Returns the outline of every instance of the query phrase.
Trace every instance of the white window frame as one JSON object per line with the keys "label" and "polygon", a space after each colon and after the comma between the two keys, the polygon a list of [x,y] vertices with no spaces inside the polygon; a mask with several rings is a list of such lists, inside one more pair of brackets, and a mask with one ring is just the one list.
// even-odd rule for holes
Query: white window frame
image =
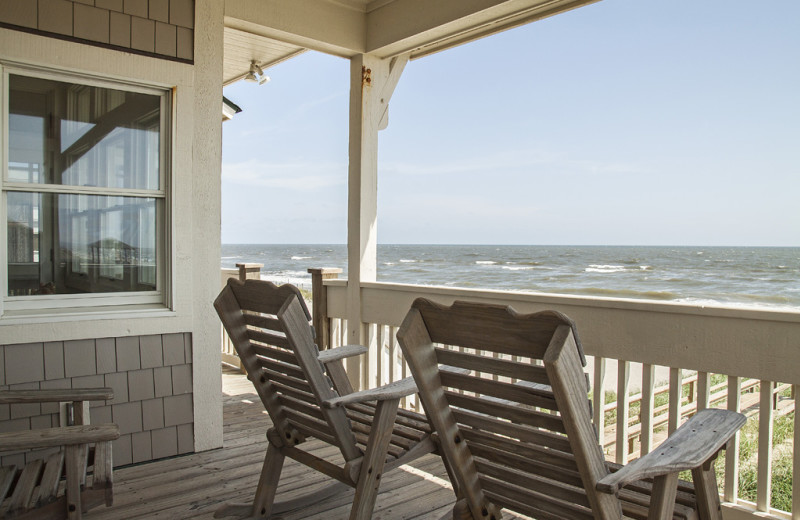
{"label": "white window frame", "polygon": [[[0,60],[0,219],[0,318],[15,318],[27,315],[38,316],[80,314],[95,317],[97,313],[117,314],[125,311],[140,312],[147,309],[164,311],[172,308],[171,216],[172,196],[170,188],[173,171],[172,156],[174,133],[173,90],[154,85],[103,78],[91,75]],[[9,75],[17,75],[160,96],[159,173],[159,188],[154,190],[109,188],[13,182],[9,181]],[[9,192],[48,193],[83,195],[100,195],[153,198],[158,199],[156,206],[156,291],[20,296],[8,296],[8,262],[7,239],[8,213],[7,200]]]}

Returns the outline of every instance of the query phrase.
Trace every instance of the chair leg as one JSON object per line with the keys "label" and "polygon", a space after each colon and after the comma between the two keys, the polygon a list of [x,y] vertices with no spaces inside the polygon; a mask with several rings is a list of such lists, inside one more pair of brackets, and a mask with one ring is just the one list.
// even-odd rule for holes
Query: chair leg
{"label": "chair leg", "polygon": [[271,513],[285,457],[280,450],[270,442],[266,454],[253,505],[252,514],[254,518],[268,518]]}
{"label": "chair leg", "polygon": [[381,476],[385,462],[388,447],[390,443],[393,427],[399,404],[399,399],[390,399],[378,403],[373,421],[365,455],[362,463],[350,516],[350,520],[367,520],[371,518],[378,492]]}
{"label": "chair leg", "polygon": [[674,472],[666,475],[660,476],[654,478],[653,490],[648,515],[648,520],[671,520],[673,517],[675,502],[677,494],[677,489],[678,473]]}
{"label": "chair leg", "polygon": [[722,520],[721,506],[715,473],[713,465],[716,456],[701,466],[692,470],[692,474],[696,496],[698,512],[700,520]]}

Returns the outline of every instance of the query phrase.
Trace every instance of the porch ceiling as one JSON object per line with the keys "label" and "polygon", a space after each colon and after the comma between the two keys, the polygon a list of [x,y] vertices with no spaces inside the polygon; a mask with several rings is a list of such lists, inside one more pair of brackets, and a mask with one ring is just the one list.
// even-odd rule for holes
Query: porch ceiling
{"label": "porch ceiling", "polygon": [[383,58],[409,53],[415,58],[595,2],[600,0],[297,0],[225,0],[225,51],[224,80],[226,84],[242,77],[247,72],[251,59],[268,66],[289,58],[305,49],[312,49],[348,58],[360,54],[371,54]]}
{"label": "porch ceiling", "polygon": [[291,58],[305,51],[305,48],[245,32],[225,26],[224,33],[223,85],[227,85],[243,78],[249,70],[251,61],[255,61],[264,69]]}

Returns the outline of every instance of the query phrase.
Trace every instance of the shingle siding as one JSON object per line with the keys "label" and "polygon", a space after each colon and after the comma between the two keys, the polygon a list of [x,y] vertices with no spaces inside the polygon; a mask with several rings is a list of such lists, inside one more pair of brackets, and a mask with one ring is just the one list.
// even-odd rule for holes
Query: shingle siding
{"label": "shingle siding", "polygon": [[47,35],[57,35],[85,43],[96,44],[137,51],[156,56],[191,61],[193,57],[193,41],[195,0],[0,0],[0,23],[7,27],[31,30]]}
{"label": "shingle siding", "polygon": [[[114,399],[106,402],[91,403],[90,417],[92,423],[115,422],[121,427],[121,438],[114,443],[114,462],[119,466],[193,451],[193,410],[191,333],[172,334],[43,343],[0,345],[0,386],[13,389],[77,388],[91,386],[108,386],[114,390]],[[59,425],[60,417],[57,402],[39,405],[0,405],[0,431],[16,431]],[[32,459],[42,455],[9,453],[0,457],[0,466],[15,460]]]}

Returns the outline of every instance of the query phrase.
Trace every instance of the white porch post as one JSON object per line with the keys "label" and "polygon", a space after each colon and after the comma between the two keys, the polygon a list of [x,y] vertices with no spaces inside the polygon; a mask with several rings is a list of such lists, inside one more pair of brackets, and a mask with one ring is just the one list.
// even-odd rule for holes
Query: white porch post
{"label": "white porch post", "polygon": [[[348,277],[347,300],[347,341],[351,344],[368,344],[367,326],[362,323],[361,300],[361,283],[376,281],[377,262],[377,167],[378,131],[388,125],[388,103],[408,59],[407,55],[390,59],[381,59],[368,55],[357,55],[351,59],[350,84],[349,161],[348,192]],[[347,362],[347,371],[354,389],[367,387],[365,364],[361,358],[350,358]],[[376,355],[371,351],[369,355]]]}

